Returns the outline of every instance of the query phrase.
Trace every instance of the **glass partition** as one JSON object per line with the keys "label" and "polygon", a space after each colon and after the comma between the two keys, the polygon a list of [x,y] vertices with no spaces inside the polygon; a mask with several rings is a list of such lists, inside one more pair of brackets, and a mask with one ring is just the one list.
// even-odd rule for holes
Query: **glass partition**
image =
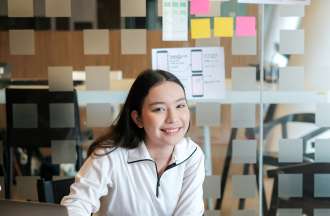
{"label": "glass partition", "polygon": [[[152,48],[224,47],[225,97],[217,100],[189,100],[192,119],[188,135],[204,149],[207,175],[204,185],[205,206],[209,215],[277,215],[282,216],[291,215],[330,215],[329,165],[330,146],[329,87],[329,30],[328,26],[330,1],[314,0],[307,5],[299,4],[246,4],[236,0],[224,1],[210,1],[210,15],[188,15],[188,41],[162,41],[163,19],[162,11],[163,1],[159,0],[84,1],[78,0],[54,1],[52,6],[46,5],[46,1],[24,1],[24,5],[15,5],[18,1],[0,0],[0,182],[1,188],[0,197],[10,197],[26,200],[37,200],[36,181],[41,176],[47,179],[67,178],[74,176],[86,157],[86,151],[93,140],[105,132],[118,114],[129,88],[137,75],[144,69],[152,66]],[[209,18],[210,37],[193,38],[190,20]],[[192,3],[188,1],[188,10]]]}

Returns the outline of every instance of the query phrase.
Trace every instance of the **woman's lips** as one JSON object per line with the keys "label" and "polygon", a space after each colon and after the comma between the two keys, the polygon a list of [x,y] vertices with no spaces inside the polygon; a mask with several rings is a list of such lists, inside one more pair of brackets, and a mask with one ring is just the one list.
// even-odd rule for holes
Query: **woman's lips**
{"label": "woman's lips", "polygon": [[168,134],[174,134],[180,131],[181,127],[178,127],[174,128],[165,128],[160,130]]}

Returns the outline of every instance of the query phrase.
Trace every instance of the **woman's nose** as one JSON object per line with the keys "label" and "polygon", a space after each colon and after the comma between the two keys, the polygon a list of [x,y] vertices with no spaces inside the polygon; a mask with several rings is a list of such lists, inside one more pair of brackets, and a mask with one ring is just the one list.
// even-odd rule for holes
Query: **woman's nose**
{"label": "woman's nose", "polygon": [[169,109],[167,115],[167,119],[165,120],[169,123],[172,123],[177,121],[178,117],[178,114],[176,110],[173,110]]}

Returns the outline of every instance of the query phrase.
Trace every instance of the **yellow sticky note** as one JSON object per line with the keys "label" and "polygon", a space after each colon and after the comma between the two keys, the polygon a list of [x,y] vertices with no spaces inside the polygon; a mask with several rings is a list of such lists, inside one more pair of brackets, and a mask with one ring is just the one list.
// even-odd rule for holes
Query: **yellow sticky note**
{"label": "yellow sticky note", "polygon": [[233,22],[233,17],[215,17],[214,20],[214,36],[223,37],[231,37],[233,36],[233,32],[234,30],[233,26],[234,20]]}
{"label": "yellow sticky note", "polygon": [[191,36],[193,39],[204,38],[210,38],[211,34],[210,27],[210,20],[209,18],[206,18],[202,19],[191,19]]}

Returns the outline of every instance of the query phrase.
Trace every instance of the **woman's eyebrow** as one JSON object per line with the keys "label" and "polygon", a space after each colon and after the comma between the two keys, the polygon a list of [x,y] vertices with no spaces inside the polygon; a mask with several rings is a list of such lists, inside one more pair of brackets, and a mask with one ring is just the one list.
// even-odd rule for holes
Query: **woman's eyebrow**
{"label": "woman's eyebrow", "polygon": [[[151,103],[150,102],[149,106],[160,105],[167,104],[164,102],[160,101],[156,101]],[[183,97],[181,98],[180,98],[176,100],[175,99],[175,103],[183,101],[186,101],[186,99],[187,98]]]}
{"label": "woman's eyebrow", "polygon": [[156,101],[158,102],[153,102],[149,104],[149,106],[160,105],[166,104],[164,102]]}
{"label": "woman's eyebrow", "polygon": [[184,97],[177,99],[176,102],[185,101],[186,101],[186,98]]}

